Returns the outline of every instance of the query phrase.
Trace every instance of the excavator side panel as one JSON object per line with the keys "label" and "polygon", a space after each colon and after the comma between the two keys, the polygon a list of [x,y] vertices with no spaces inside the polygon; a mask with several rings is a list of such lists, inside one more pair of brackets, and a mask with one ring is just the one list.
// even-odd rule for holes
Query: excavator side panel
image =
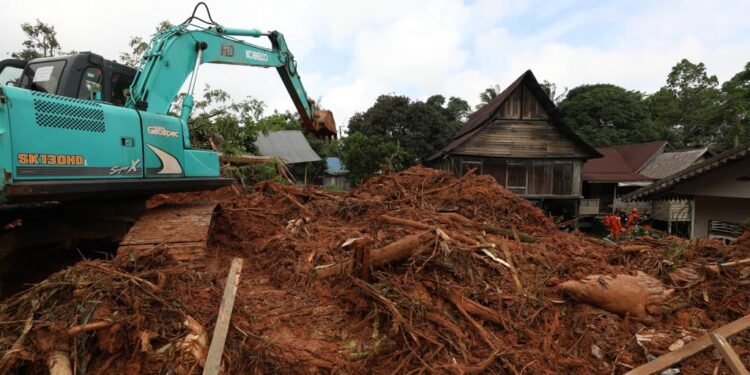
{"label": "excavator side panel", "polygon": [[193,178],[214,178],[220,175],[219,159],[217,154],[211,151],[187,149],[184,146],[182,133],[185,128],[180,119],[175,117],[144,112],[139,112],[142,118],[143,126],[145,175],[147,179],[184,177]]}
{"label": "excavator side panel", "polygon": [[145,174],[146,178],[174,178],[186,176],[185,170],[183,138],[181,121],[174,117],[146,112],[140,111],[143,125],[144,153],[144,158]]}
{"label": "excavator side panel", "polygon": [[143,178],[143,150],[140,119],[135,111],[96,101],[80,100],[7,86],[3,88],[6,99],[4,110],[8,112],[7,125],[10,129],[10,150],[3,149],[4,158],[10,155],[11,163],[9,164],[14,181],[109,179]]}

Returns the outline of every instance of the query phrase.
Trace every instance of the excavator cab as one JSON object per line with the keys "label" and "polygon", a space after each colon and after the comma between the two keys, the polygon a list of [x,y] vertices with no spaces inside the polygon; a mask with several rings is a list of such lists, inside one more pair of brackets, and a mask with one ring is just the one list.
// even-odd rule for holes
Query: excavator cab
{"label": "excavator cab", "polygon": [[127,91],[136,73],[135,69],[113,61],[105,60],[102,56],[89,52],[83,52],[77,54],[57,57],[39,58],[29,61],[12,59],[0,61],[0,85],[14,86],[38,92],[84,100],[104,101],[120,107],[125,104]]}

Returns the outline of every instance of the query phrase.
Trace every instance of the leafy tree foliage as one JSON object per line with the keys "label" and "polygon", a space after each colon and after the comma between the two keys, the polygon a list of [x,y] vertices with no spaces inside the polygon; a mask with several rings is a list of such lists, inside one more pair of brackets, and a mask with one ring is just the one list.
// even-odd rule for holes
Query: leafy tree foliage
{"label": "leafy tree foliage", "polygon": [[652,121],[642,93],[635,91],[630,91],[618,86],[608,84],[581,85],[569,91],[566,98],[562,100],[558,107],[563,116],[565,123],[572,127],[583,139],[593,146],[604,146],[633,143],[647,142],[662,139],[667,135],[665,129],[660,128]]}
{"label": "leafy tree foliage", "polygon": [[660,126],[668,128],[674,133],[673,144],[677,147],[696,147],[711,144],[717,140],[717,132],[721,124],[721,94],[717,77],[713,75],[708,75],[705,65],[701,63],[695,64],[685,58],[673,67],[667,78],[667,84],[654,94],[648,98],[647,102],[655,122]]}
{"label": "leafy tree foliage", "polygon": [[750,142],[750,61],[745,66],[743,71],[738,73],[722,85],[722,93],[723,97],[722,104],[723,126],[720,133],[722,136],[719,143],[721,148],[737,147],[742,143],[746,143]]}
{"label": "leafy tree foliage", "polygon": [[21,51],[12,53],[13,58],[28,60],[41,57],[49,57],[59,55],[61,51],[61,47],[57,39],[57,33],[54,26],[46,24],[37,19],[36,23],[32,24],[27,22],[21,25],[21,29],[26,35],[26,39],[22,44],[25,48]]}
{"label": "leafy tree foliage", "polygon": [[376,134],[367,135],[360,132],[355,132],[344,139],[342,150],[342,159],[349,172],[349,177],[351,181],[357,183],[379,171],[397,170],[403,168],[407,159],[405,152],[401,148],[398,142]]}
{"label": "leafy tree foliage", "polygon": [[431,155],[445,146],[460,127],[462,120],[468,112],[468,103],[461,99],[453,97],[446,101],[445,97],[438,95],[433,96],[424,101],[413,101],[406,96],[383,95],[378,98],[373,106],[364,112],[355,114],[349,121],[349,134],[360,133],[367,136],[377,136],[381,139],[392,142],[398,141],[408,161],[407,165],[416,164],[422,159]]}
{"label": "leafy tree foliage", "polygon": [[[130,51],[120,53],[120,59],[122,64],[136,68],[140,65],[141,58],[148,48],[150,38],[147,40],[140,36],[133,36],[129,42]],[[169,28],[173,26],[169,21],[164,20],[155,28],[155,33],[150,36],[152,37],[165,31]]]}
{"label": "leafy tree foliage", "polygon": [[500,85],[496,84],[493,84],[480,93],[479,97],[481,102],[475,106],[475,110],[479,109],[485,105],[490,103],[494,98],[502,92]]}
{"label": "leafy tree foliage", "polygon": [[540,85],[548,97],[557,105],[559,105],[561,101],[565,98],[568,92],[568,88],[566,86],[559,94],[557,91],[557,85],[554,83],[547,80],[544,80]]}

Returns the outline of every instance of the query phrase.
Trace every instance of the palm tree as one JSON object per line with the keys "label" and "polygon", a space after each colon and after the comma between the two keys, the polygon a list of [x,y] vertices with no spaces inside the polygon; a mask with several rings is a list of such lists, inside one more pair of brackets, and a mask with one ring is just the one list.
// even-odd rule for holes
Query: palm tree
{"label": "palm tree", "polygon": [[482,92],[481,92],[479,96],[481,102],[475,106],[475,109],[478,109],[489,103],[501,92],[501,88],[499,84],[494,84],[487,88]]}

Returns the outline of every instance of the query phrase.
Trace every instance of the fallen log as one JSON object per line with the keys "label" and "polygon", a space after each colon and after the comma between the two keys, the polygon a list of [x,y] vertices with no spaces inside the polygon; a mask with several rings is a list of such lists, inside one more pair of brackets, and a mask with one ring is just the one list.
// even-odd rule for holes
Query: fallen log
{"label": "fallen log", "polygon": [[506,258],[506,262],[510,265],[509,266],[514,283],[519,292],[520,293],[524,294],[525,292],[521,283],[517,270],[514,265],[511,254],[506,244],[503,242],[502,247],[503,251]]}
{"label": "fallen log", "polygon": [[619,315],[623,317],[628,316],[636,320],[648,323],[654,323],[655,317],[664,313],[664,306],[668,297],[673,293],[675,289],[666,289],[662,283],[639,270],[636,276],[624,275],[619,275],[615,277],[599,275],[591,275],[580,281],[567,281],[559,285],[560,289],[580,301]]}
{"label": "fallen log", "polygon": [[467,311],[464,306],[464,305],[459,297],[455,295],[448,294],[448,298],[450,301],[469,323],[477,332],[482,339],[493,350],[497,350],[497,345],[498,340],[480,324],[475,320],[471,316]]}
{"label": "fallen log", "polygon": [[394,217],[389,215],[383,214],[380,218],[382,221],[390,224],[406,226],[425,230],[433,228],[431,225],[423,223],[408,219]]}
{"label": "fallen log", "polygon": [[88,323],[88,324],[71,327],[68,331],[68,335],[73,336],[77,335],[81,333],[93,331],[104,328],[110,327],[114,323],[109,321],[96,321],[98,322]]}
{"label": "fallen log", "polygon": [[314,220],[315,216],[305,205],[304,205],[295,198],[289,194],[285,192],[282,192],[288,200],[298,207],[306,216]]}
{"label": "fallen log", "polygon": [[[399,240],[378,249],[374,249],[370,251],[369,260],[369,264],[374,267],[380,266],[395,261],[405,259],[415,254],[422,246],[423,242],[434,238],[434,231],[429,230],[418,234],[407,236]],[[354,261],[351,259],[332,265],[320,268],[316,268],[315,272],[318,278],[326,278],[343,274],[351,271]]]}
{"label": "fallen log", "polygon": [[[399,218],[387,215],[381,215],[381,220],[386,223],[411,227],[419,229],[429,229],[433,228],[433,226],[408,219]],[[444,232],[451,238],[462,242],[472,246],[478,246],[481,244],[479,242],[464,235],[459,233],[445,230]]]}
{"label": "fallen log", "polygon": [[463,224],[472,226],[476,224],[474,221],[462,215],[455,212],[450,212],[446,213],[441,213],[440,215],[444,217],[448,218],[452,220]]}
{"label": "fallen log", "polygon": [[493,322],[501,325],[505,328],[505,322],[499,313],[469,298],[464,296],[456,291],[448,291],[447,293],[452,302],[461,304],[462,308],[468,313],[479,317],[484,320]]}
{"label": "fallen log", "polygon": [[[483,224],[478,227],[482,230],[486,232],[502,236],[509,238],[513,238],[515,233],[510,229],[501,228],[495,227],[487,224]],[[539,240],[537,238],[531,235],[521,232],[517,232],[518,235],[521,242],[528,243],[535,243]]]}

